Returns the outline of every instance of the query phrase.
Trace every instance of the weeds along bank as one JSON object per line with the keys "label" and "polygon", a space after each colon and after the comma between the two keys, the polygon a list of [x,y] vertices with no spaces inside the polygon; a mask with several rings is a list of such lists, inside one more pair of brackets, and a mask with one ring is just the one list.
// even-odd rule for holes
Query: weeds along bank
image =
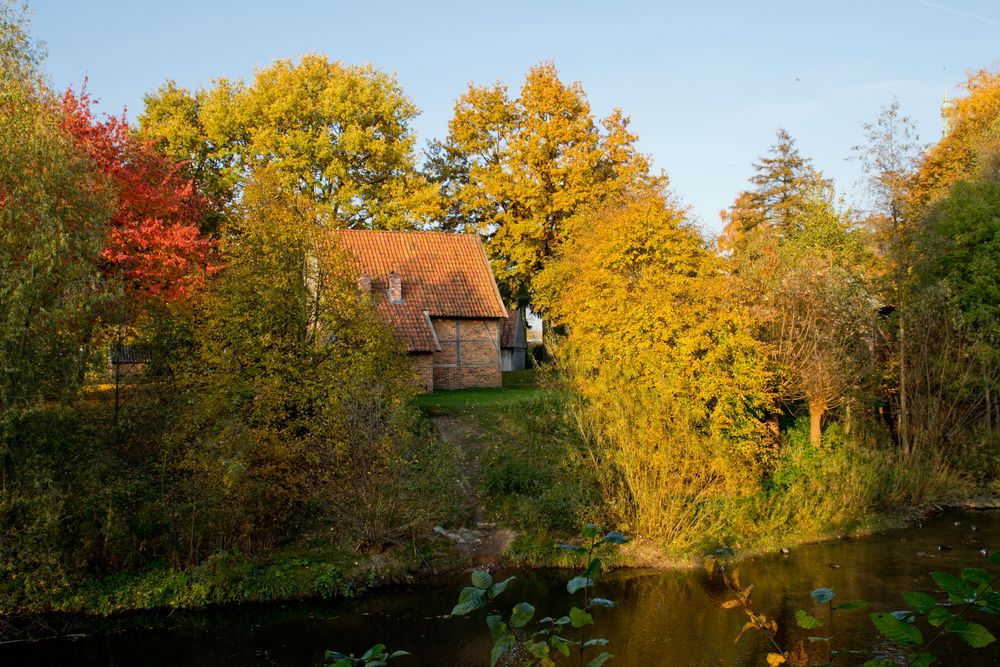
{"label": "weeds along bank", "polygon": [[[228,461],[242,468],[214,474],[208,466],[193,471],[193,463],[207,452],[186,452],[178,446],[167,456],[156,432],[140,439],[137,431],[154,418],[149,404],[137,406],[133,396],[120,417],[126,424],[111,438],[106,412],[45,411],[22,415],[8,424],[7,475],[4,493],[0,601],[3,613],[69,611],[104,614],[135,609],[170,607],[186,608],[237,602],[353,595],[374,585],[405,580],[430,563],[442,568],[453,562],[453,551],[429,539],[433,525],[448,521],[454,509],[457,452],[442,446],[411,412],[399,453],[365,454],[366,479],[288,500],[289,485],[312,486],[316,476],[334,473],[305,459],[282,465],[281,452],[268,451],[255,442],[229,442]],[[348,453],[340,453],[340,466],[359,465]],[[197,444],[198,449],[214,446],[206,437]]]}
{"label": "weeds along bank", "polygon": [[[17,427],[35,443],[27,459],[38,476],[21,482],[34,489],[48,488],[48,494],[18,493],[16,506],[28,529],[4,543],[24,550],[9,551],[4,592],[9,610],[69,610],[103,614],[142,608],[203,606],[238,602],[353,595],[370,587],[465,565],[449,540],[435,538],[433,525],[455,526],[463,521],[458,480],[466,454],[435,439],[430,424],[411,412],[413,433],[406,456],[373,472],[371,486],[345,488],[344,503],[365,499],[355,514],[323,513],[316,501],[299,506],[294,532],[270,536],[270,543],[234,542],[238,532],[224,534],[218,525],[239,526],[249,498],[266,504],[261,488],[207,493],[207,477],[198,481],[198,497],[189,496],[188,470],[142,452],[134,436],[119,453],[95,421],[49,415],[26,418]],[[614,464],[621,442],[601,442],[586,422],[588,407],[561,391],[524,392],[515,403],[461,407],[463,417],[476,422],[481,440],[479,494],[488,519],[515,529],[518,535],[503,559],[524,565],[566,564],[554,544],[571,536],[582,521],[595,520],[627,530],[636,538],[615,557],[616,565],[672,565],[697,559],[722,544],[747,553],[884,526],[912,508],[938,503],[971,485],[943,460],[904,466],[875,443],[845,438],[836,426],[827,429],[821,449],[809,444],[808,420],[801,418],[783,432],[780,451],[767,475],[735,493],[718,485],[693,493],[690,479],[669,480],[684,473],[668,458],[645,457],[646,467],[659,485],[655,497],[636,502],[630,490],[643,482],[633,469],[631,479]],[[124,420],[144,423],[152,408],[129,403]],[[680,463],[693,469],[704,453],[696,450]],[[268,471],[249,468],[245,474],[250,480]],[[175,514],[157,515],[159,507],[173,507]],[[190,556],[192,536],[202,550]],[[193,511],[205,512],[204,524]]]}
{"label": "weeds along bank", "polygon": [[[478,415],[487,444],[482,451],[481,501],[494,519],[519,531],[506,555],[509,562],[532,566],[566,565],[565,556],[552,545],[573,535],[575,527],[594,520],[631,534],[631,543],[615,553],[616,566],[687,566],[724,545],[744,554],[889,527],[935,505],[958,501],[977,490],[974,474],[963,469],[963,462],[934,457],[905,463],[882,443],[857,433],[848,438],[836,424],[826,429],[820,448],[810,444],[808,416],[790,420],[768,470],[758,478],[744,477],[744,487],[734,489],[724,485],[722,476],[713,476],[712,466],[731,465],[723,453],[706,446],[683,451],[669,443],[651,457],[641,449],[652,441],[652,433],[635,431],[636,425],[617,424],[613,440],[590,423],[596,409],[564,393],[554,391],[513,405],[495,407]],[[622,457],[640,457],[642,466],[618,465]]]}

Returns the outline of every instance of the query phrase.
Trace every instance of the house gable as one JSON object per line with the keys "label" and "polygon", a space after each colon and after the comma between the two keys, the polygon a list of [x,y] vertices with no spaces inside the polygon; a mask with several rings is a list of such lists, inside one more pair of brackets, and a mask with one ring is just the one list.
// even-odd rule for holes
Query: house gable
{"label": "house gable", "polygon": [[500,322],[507,314],[479,237],[473,234],[352,230],[330,231],[330,239],[348,251],[360,288],[369,291],[381,317],[405,343],[423,379],[427,376],[427,356],[431,359],[432,388],[443,389],[500,385]]}

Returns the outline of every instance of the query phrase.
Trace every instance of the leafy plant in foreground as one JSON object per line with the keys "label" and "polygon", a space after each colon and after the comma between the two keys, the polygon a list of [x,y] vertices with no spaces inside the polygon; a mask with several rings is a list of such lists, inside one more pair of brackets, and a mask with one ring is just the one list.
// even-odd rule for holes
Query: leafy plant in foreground
{"label": "leafy plant in foreground", "polygon": [[[617,604],[609,599],[593,596],[593,588],[602,568],[603,560],[595,554],[603,545],[621,545],[628,541],[620,532],[610,532],[602,536],[595,524],[586,524],[582,533],[584,545],[562,544],[560,548],[583,560],[587,564],[567,582],[567,591],[572,595],[582,594],[582,604],[571,606],[567,614],[558,618],[549,616],[539,619],[533,632],[526,628],[535,615],[535,607],[527,602],[520,602],[513,607],[509,616],[499,613],[492,613],[485,619],[494,644],[491,653],[491,666],[496,664],[501,657],[508,654],[523,656],[523,665],[552,666],[557,653],[568,659],[575,650],[581,666],[599,667],[613,656],[608,652],[602,651],[585,663],[585,655],[588,649],[607,646],[607,639],[589,636],[588,627],[594,624],[593,611],[597,607],[614,608]],[[514,577],[496,583],[488,572],[477,570],[471,574],[471,585],[461,591],[458,602],[451,612],[452,616],[464,616],[493,602],[507,587]],[[573,639],[566,635],[577,635]]]}
{"label": "leafy plant in foreground", "polygon": [[839,604],[834,603],[836,593],[830,588],[822,587],[811,591],[810,595],[817,605],[825,606],[827,611],[825,619],[819,618],[802,609],[796,611],[795,615],[797,626],[807,630],[813,630],[826,626],[825,634],[808,636],[807,640],[811,643],[824,642],[827,647],[826,664],[831,664],[836,656],[853,652],[849,650],[833,648],[832,633],[834,614],[838,611],[847,611],[863,609],[872,604],[865,600],[852,600]]}
{"label": "leafy plant in foreground", "polygon": [[[967,568],[958,576],[945,572],[935,572],[931,575],[938,587],[948,595],[947,601],[942,601],[927,593],[914,591],[902,593],[909,608],[895,611],[870,613],[869,618],[880,634],[906,653],[904,664],[910,667],[927,667],[937,660],[929,650],[945,634],[952,634],[973,649],[982,648],[996,641],[994,635],[982,625],[964,618],[969,611],[976,611],[994,615],[1000,614],[1000,592],[992,588],[1000,578],[1000,573],[991,574],[981,568]],[[722,549],[706,562],[711,574],[721,574],[726,584],[737,596],[723,603],[723,609],[741,607],[749,618],[736,641],[748,630],[757,630],[767,637],[774,649],[767,656],[768,666],[787,664],[798,666],[810,664],[809,655],[802,642],[793,650],[785,650],[776,640],[778,626],[776,621],[755,610],[749,600],[753,586],[741,587],[737,572],[728,573],[719,556],[732,554],[731,550]],[[801,609],[795,612],[796,625],[808,631],[826,627],[825,634],[805,637],[812,644],[823,643],[827,645],[825,666],[832,665],[839,655],[863,653],[859,651],[833,648],[832,624],[835,612],[867,608],[871,603],[864,600],[854,600],[838,604],[833,603],[836,595],[832,589],[823,587],[809,593],[817,605],[825,606],[827,610],[825,619]],[[874,658],[864,662],[864,667],[894,667],[900,663],[894,658]],[[938,630],[926,639],[916,621],[925,617],[927,624]],[[1000,567],[1000,553],[991,555],[990,562]]]}
{"label": "leafy plant in foreground", "polygon": [[388,653],[385,645],[380,643],[373,646],[359,658],[355,658],[353,654],[347,655],[333,651],[327,651],[325,655],[327,660],[334,660],[326,667],[385,667],[390,660],[411,654],[402,650],[398,650]]}
{"label": "leafy plant in foreground", "polygon": [[706,566],[710,576],[720,575],[727,587],[735,593],[736,597],[725,601],[722,605],[723,610],[740,607],[748,618],[737,637],[736,642],[749,630],[756,630],[764,635],[774,649],[767,654],[767,662],[769,666],[780,665],[786,663],[786,652],[776,640],[778,625],[776,621],[753,607],[751,600],[752,584],[746,587],[741,586],[738,571],[734,569],[730,574],[726,569],[725,557],[734,555],[732,549],[726,548],[716,549],[715,556],[706,559]]}
{"label": "leafy plant in foreground", "polygon": [[[948,596],[947,602],[940,601],[931,595],[923,592],[907,592],[902,595],[911,609],[870,614],[872,622],[882,635],[898,646],[905,648],[908,652],[905,664],[911,667],[926,667],[937,660],[928,650],[945,634],[952,634],[973,649],[985,647],[996,640],[993,634],[982,625],[962,618],[972,610],[994,615],[1000,614],[1000,593],[992,588],[1000,577],[1000,573],[992,575],[981,568],[965,568],[959,577],[943,571],[931,573],[934,581]],[[926,639],[915,621],[924,616],[928,624],[938,631]],[[898,663],[890,659],[867,660],[864,667],[889,667]],[[1000,566],[1000,552],[990,555],[990,563]]]}

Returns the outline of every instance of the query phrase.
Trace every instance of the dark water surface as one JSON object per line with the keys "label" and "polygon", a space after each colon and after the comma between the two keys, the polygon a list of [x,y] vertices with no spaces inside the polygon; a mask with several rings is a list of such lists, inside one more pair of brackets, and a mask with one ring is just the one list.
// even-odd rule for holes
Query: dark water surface
{"label": "dark water surface", "polygon": [[[426,665],[489,665],[490,640],[481,614],[469,619],[446,618],[467,575],[440,578],[403,589],[384,589],[358,600],[239,606],[207,611],[146,614],[86,626],[87,637],[0,646],[0,665],[149,666],[184,665],[224,666],[321,665],[324,648],[359,653],[378,641],[415,654],[391,663],[395,667]],[[801,547],[787,556],[775,555],[744,561],[738,568],[744,584],[754,583],[753,601],[757,609],[777,618],[782,628],[778,638],[785,645],[799,641],[806,633],[795,628],[794,613],[799,607],[818,614],[808,592],[823,585],[835,589],[839,601],[860,598],[875,601],[874,611],[903,608],[901,592],[911,590],[936,591],[930,572],[940,569],[958,574],[965,567],[986,565],[980,547],[1000,550],[1000,512],[979,513],[951,512],[914,527],[875,536]],[[730,596],[720,582],[710,580],[704,571],[678,572],[627,571],[611,574],[599,583],[599,595],[618,601],[616,610],[598,610],[596,631],[609,639],[614,666],[683,665],[763,665],[768,645],[753,632],[734,642],[745,619],[740,610],[722,610],[719,605]],[[556,571],[514,572],[519,578],[501,598],[505,609],[522,600],[533,602],[540,614],[562,615],[568,608],[564,573]],[[880,640],[865,611],[843,612],[834,617],[835,646],[870,650],[875,655],[890,656],[892,648]],[[940,664],[1000,665],[1000,645],[972,651],[945,637],[933,647]],[[1000,636],[1000,617],[978,619]],[[862,664],[863,658],[837,661],[837,665]],[[825,634],[825,627],[810,634]]]}

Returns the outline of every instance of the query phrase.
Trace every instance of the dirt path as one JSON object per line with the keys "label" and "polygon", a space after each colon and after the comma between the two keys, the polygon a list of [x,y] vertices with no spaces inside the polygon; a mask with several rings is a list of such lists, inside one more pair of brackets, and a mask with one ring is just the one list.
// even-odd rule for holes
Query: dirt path
{"label": "dirt path", "polygon": [[468,414],[438,415],[432,419],[443,442],[463,448],[464,459],[460,472],[460,484],[463,496],[461,507],[463,525],[454,527],[438,527],[437,532],[455,541],[457,550],[471,559],[476,566],[497,564],[516,535],[512,530],[488,522],[479,495],[479,489],[482,477],[481,464],[481,454],[484,444],[484,435],[479,425],[477,416]]}

